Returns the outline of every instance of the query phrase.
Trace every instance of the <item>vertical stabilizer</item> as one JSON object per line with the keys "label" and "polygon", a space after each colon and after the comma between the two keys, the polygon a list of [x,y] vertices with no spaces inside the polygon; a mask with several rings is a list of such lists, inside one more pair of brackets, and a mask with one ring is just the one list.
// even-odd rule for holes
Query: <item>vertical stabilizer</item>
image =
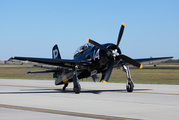
{"label": "vertical stabilizer", "polygon": [[52,58],[55,59],[61,59],[61,56],[57,45],[55,45],[52,50]]}

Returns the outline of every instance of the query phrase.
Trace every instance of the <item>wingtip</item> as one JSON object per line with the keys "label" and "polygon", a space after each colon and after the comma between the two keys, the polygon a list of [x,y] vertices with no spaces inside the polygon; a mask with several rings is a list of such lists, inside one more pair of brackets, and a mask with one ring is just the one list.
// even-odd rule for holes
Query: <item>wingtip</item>
{"label": "wingtip", "polygon": [[105,81],[102,82],[105,84],[107,84],[107,82]]}
{"label": "wingtip", "polygon": [[32,73],[30,71],[26,73],[29,75]]}
{"label": "wingtip", "polygon": [[7,60],[10,61],[14,59],[16,57],[12,57]]}

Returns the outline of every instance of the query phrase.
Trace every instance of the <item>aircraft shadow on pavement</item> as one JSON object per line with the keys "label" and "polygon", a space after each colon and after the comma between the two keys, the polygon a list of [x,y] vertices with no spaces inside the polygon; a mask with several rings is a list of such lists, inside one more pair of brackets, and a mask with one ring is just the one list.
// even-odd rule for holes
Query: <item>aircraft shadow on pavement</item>
{"label": "aircraft shadow on pavement", "polygon": [[[21,89],[20,92],[0,92],[0,94],[31,94],[35,93],[33,94],[42,93],[70,93],[74,94],[74,91],[73,90],[69,88],[70,89],[66,89],[65,91],[61,89]],[[88,90],[82,89],[80,93],[88,93],[99,94],[105,92],[115,92],[126,93],[128,92],[124,89],[118,90],[120,89],[110,90]],[[144,91],[153,90],[151,89],[134,89],[134,93],[136,91]],[[23,92],[24,91],[26,92]]]}

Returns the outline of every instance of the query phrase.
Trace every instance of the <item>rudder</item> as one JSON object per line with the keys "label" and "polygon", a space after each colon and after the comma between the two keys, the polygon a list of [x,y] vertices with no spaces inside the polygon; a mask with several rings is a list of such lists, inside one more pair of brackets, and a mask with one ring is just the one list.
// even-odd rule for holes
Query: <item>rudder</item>
{"label": "rudder", "polygon": [[57,44],[53,47],[52,52],[52,58],[55,59],[61,59],[61,57]]}

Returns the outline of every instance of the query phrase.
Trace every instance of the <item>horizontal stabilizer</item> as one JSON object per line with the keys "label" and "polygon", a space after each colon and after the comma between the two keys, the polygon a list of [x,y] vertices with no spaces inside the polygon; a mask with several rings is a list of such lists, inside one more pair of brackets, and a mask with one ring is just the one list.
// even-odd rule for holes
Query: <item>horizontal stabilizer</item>
{"label": "horizontal stabilizer", "polygon": [[30,75],[43,74],[53,74],[55,72],[60,72],[60,70],[55,70],[57,69],[53,70],[49,70],[39,71],[34,71],[30,72],[32,71],[28,72],[26,73]]}

